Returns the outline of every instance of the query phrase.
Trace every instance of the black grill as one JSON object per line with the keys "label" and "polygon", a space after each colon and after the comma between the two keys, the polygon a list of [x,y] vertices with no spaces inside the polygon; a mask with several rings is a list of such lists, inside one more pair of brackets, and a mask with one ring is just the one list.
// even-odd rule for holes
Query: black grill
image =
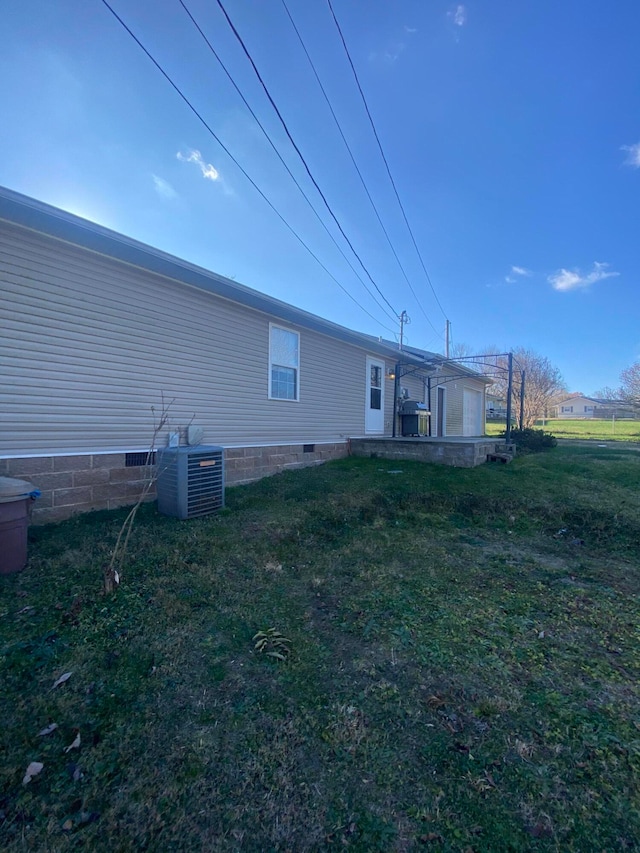
{"label": "black grill", "polygon": [[430,414],[425,404],[418,401],[410,400],[406,400],[401,403],[400,410],[402,436],[423,436],[428,435],[429,421]]}

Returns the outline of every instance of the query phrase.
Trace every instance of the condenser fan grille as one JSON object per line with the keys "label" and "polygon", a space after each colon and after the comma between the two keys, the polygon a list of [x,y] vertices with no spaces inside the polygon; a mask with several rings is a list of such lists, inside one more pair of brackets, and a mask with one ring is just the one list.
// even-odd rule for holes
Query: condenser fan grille
{"label": "condenser fan grille", "polygon": [[212,512],[220,508],[223,504],[223,474],[222,453],[210,454],[193,453],[188,455],[187,470],[188,487],[187,492],[187,517],[194,517]]}
{"label": "condenser fan grille", "polygon": [[201,445],[196,447],[165,448],[159,451],[157,457],[158,472],[157,483],[158,508],[161,513],[184,519],[206,515],[224,507],[224,453],[222,447]]}

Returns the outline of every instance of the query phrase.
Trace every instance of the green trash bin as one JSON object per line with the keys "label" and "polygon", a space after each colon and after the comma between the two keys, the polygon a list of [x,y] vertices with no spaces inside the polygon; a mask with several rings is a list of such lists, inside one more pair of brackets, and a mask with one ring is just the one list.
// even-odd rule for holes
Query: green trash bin
{"label": "green trash bin", "polygon": [[22,480],[4,477],[0,477],[0,574],[9,574],[21,571],[25,567],[27,560],[27,534],[29,515],[29,508],[33,499],[39,495],[39,491],[29,482]]}

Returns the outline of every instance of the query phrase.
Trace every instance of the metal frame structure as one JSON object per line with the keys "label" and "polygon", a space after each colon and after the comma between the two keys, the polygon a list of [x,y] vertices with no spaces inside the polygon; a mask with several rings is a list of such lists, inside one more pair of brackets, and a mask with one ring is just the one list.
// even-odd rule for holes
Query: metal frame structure
{"label": "metal frame structure", "polygon": [[[427,405],[431,412],[431,394],[433,373],[434,369],[445,364],[459,364],[462,369],[465,362],[484,368],[476,371],[471,367],[440,379],[435,385],[445,385],[449,382],[463,378],[494,379],[498,376],[507,377],[506,442],[510,443],[513,417],[512,404],[514,390],[519,393],[519,424],[521,429],[524,422],[524,406],[526,382],[526,371],[516,364],[516,375],[519,380],[514,389],[514,356],[512,352],[493,354],[485,354],[438,360],[425,360],[425,364],[417,365],[413,362],[397,362],[395,368],[394,395],[394,415],[392,437],[396,437],[396,429],[398,402],[398,391],[402,377],[423,371],[427,372]],[[429,436],[432,435],[431,418],[429,424]]]}

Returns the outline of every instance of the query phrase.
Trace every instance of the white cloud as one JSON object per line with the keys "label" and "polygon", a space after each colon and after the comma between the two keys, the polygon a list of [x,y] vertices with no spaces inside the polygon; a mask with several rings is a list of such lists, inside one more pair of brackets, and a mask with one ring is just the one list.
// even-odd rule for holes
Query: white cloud
{"label": "white cloud", "polygon": [[180,152],[177,153],[177,159],[183,162],[188,162],[195,163],[200,169],[203,177],[212,181],[217,181],[219,178],[219,173],[212,164],[205,163],[199,150],[189,150],[187,154]]}
{"label": "white cloud", "polygon": [[510,268],[510,272],[504,279],[506,283],[511,284],[515,284],[519,277],[530,277],[534,274],[532,271],[526,268],[514,265]]}
{"label": "white cloud", "polygon": [[458,4],[454,9],[450,10],[447,14],[456,26],[461,27],[466,23],[467,16],[466,7],[462,4]]}
{"label": "white cloud", "polygon": [[177,197],[177,192],[166,180],[154,174],[152,176],[156,192],[162,197],[168,199],[173,199]]}
{"label": "white cloud", "polygon": [[632,145],[622,145],[620,149],[627,152],[627,156],[624,163],[635,168],[640,168],[640,142]]}
{"label": "white cloud", "polygon": [[406,47],[405,42],[393,42],[381,51],[371,51],[368,57],[370,62],[382,61],[388,64],[392,64],[396,62],[404,51]]}
{"label": "white cloud", "polygon": [[393,63],[398,59],[405,49],[405,44],[402,42],[397,42],[389,47],[384,53],[383,56],[384,60],[388,62]]}
{"label": "white cloud", "polygon": [[599,281],[612,277],[619,276],[618,272],[607,270],[609,264],[605,263],[595,262],[592,271],[584,275],[578,270],[569,270],[562,268],[547,278],[555,290],[563,292],[586,287]]}
{"label": "white cloud", "polygon": [[405,32],[410,33],[408,34],[413,34],[418,32],[418,29],[405,25],[404,28]]}

